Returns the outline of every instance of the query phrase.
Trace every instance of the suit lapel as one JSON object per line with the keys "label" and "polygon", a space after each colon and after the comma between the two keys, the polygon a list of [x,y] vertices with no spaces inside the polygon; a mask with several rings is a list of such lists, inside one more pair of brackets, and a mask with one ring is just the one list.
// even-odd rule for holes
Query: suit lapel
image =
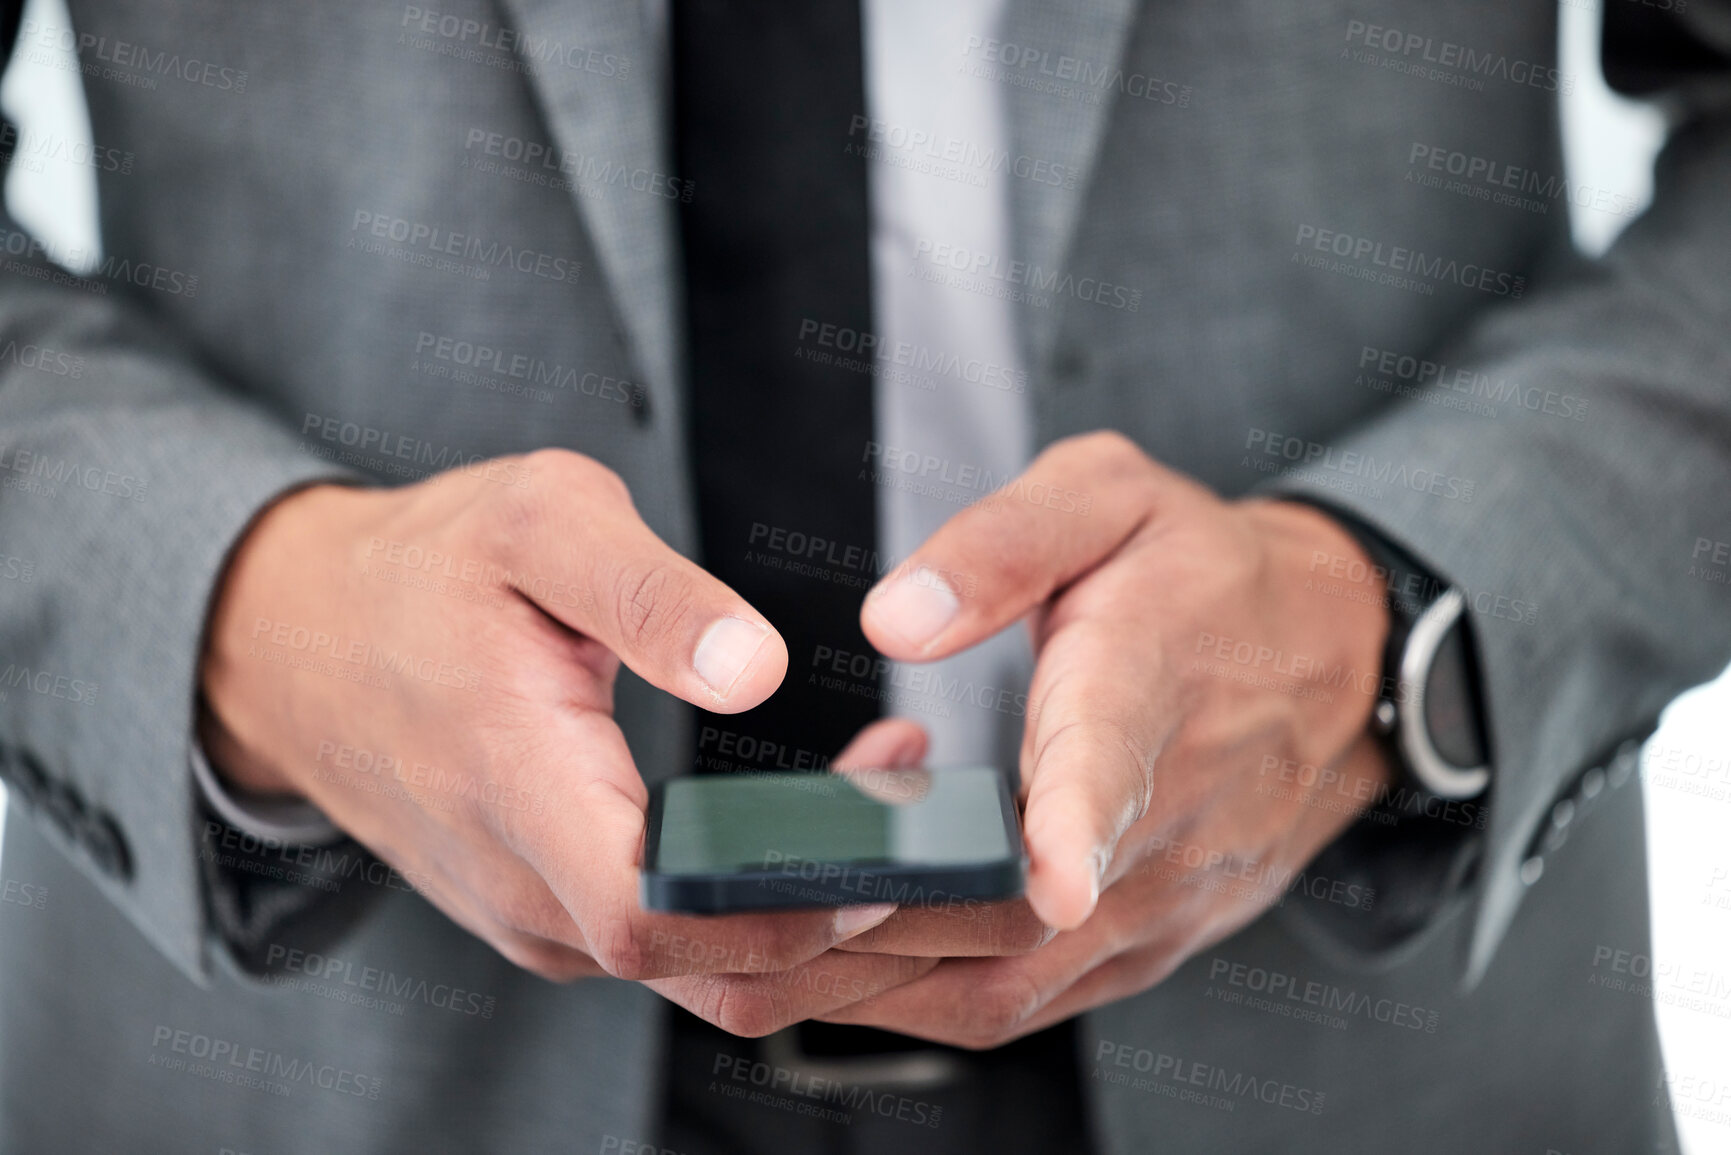
{"label": "suit lapel", "polygon": [[663,126],[665,105],[659,45],[648,24],[653,8],[634,0],[500,0],[501,7],[522,38],[517,48],[556,145],[576,157],[581,171],[569,175],[580,188],[571,193],[598,252],[605,281],[616,303],[634,365],[648,383],[664,391],[679,389],[679,362],[675,201],[646,188],[633,189],[630,174],[666,173],[669,150]]}
{"label": "suit lapel", "polygon": [[[1076,61],[1082,78],[1067,80],[1068,97],[1028,86],[1006,85],[1006,109],[1014,152],[1060,163],[1083,175],[1070,190],[1029,180],[1012,181],[1010,211],[1017,259],[1048,272],[1060,269],[1070,248],[1100,142],[1119,87],[1113,82],[1138,0],[1008,0],[1000,33],[1004,43],[1017,46],[1027,59],[1042,59],[1055,71],[1062,57]],[[1055,310],[1028,310],[1024,354],[1037,377],[1055,337]],[[1001,73],[1027,73],[1028,65],[1015,70],[996,64]]]}
{"label": "suit lapel", "polygon": [[[605,172],[667,172],[668,148],[659,46],[647,25],[653,10],[636,0],[499,0],[523,39],[520,53],[534,64],[529,78],[557,145]],[[1018,85],[1005,84],[1010,133],[1015,150],[1090,173],[1118,88],[1113,82],[1138,0],[1008,0],[1001,31],[1003,42],[1079,61],[1087,77],[1106,76],[1105,82],[1073,85],[1089,99],[1070,98]],[[662,389],[679,387],[676,227],[673,200],[620,183],[602,184],[603,195],[577,191],[572,197],[591,234],[640,371]],[[1047,271],[1062,267],[1090,182],[1085,178],[1069,190],[1031,181],[1013,181],[1010,210],[1017,258]],[[1055,310],[1031,310],[1025,338],[1029,366],[1042,366],[1054,336]]]}

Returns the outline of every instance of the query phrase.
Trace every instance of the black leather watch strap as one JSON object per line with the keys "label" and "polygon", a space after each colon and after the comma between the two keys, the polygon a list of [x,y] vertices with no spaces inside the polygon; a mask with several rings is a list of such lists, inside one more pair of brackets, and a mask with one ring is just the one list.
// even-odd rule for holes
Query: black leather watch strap
{"label": "black leather watch strap", "polygon": [[1453,587],[1363,520],[1326,504],[1304,501],[1333,518],[1360,546],[1371,561],[1389,614],[1389,631],[1383,655],[1380,697],[1373,726],[1382,735],[1408,789],[1431,794],[1395,733],[1403,712],[1417,711],[1427,742],[1446,763],[1463,768],[1484,766],[1489,760],[1477,660],[1470,631],[1464,620],[1456,623],[1437,644],[1420,686],[1403,685],[1402,671],[1416,625]]}

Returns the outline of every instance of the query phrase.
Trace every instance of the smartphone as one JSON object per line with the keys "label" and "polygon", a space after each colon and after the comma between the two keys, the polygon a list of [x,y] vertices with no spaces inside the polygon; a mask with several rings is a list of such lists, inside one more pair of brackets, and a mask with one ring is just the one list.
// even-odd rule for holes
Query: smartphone
{"label": "smartphone", "polygon": [[1005,776],[993,767],[968,766],[928,769],[723,774],[682,777],[656,784],[650,795],[640,894],[644,909],[697,914],[890,902],[942,909],[959,900],[1003,900],[1021,894],[1027,866],[1016,807]]}

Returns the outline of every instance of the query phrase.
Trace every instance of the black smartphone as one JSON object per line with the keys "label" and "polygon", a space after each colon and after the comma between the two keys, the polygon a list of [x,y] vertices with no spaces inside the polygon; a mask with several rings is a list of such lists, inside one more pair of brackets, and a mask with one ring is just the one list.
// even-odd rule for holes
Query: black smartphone
{"label": "black smartphone", "polygon": [[1007,899],[1022,893],[1026,864],[1016,807],[1004,775],[993,767],[706,775],[671,779],[653,787],[647,819],[641,894],[644,909],[697,914],[888,902],[942,909],[961,902]]}

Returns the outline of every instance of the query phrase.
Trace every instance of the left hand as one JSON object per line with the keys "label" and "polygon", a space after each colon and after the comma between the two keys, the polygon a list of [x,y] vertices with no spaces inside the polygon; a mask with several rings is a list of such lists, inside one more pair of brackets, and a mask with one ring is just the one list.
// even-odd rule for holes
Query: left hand
{"label": "left hand", "polygon": [[[1243,927],[1280,899],[1293,875],[1376,800],[1391,771],[1366,728],[1377,694],[1388,622],[1382,590],[1361,547],[1330,518],[1308,506],[1267,500],[1226,501],[1152,460],[1120,434],[1098,432],[1055,443],[1016,482],[951,519],[867,597],[861,616],[868,638],[888,657],[910,661],[941,660],[1029,617],[1038,651],[1020,757],[1024,835],[1030,863],[1025,901],[1006,905],[1002,926],[1037,920],[1058,931],[983,951],[971,923],[934,911],[906,909],[837,949],[944,958],[928,975],[823,1017],[971,1047],[994,1046],[1157,984],[1190,956]],[[975,574],[977,596],[959,599],[938,574]],[[1312,768],[1282,777],[1278,767]]]}

